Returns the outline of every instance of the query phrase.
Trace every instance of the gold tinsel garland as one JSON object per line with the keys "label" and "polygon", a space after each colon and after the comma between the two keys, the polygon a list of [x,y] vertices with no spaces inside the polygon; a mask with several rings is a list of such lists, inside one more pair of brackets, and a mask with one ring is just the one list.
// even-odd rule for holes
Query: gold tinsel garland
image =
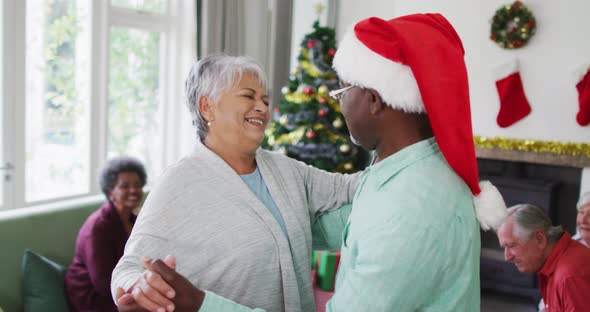
{"label": "gold tinsel garland", "polygon": [[511,139],[500,137],[488,137],[474,136],[474,142],[476,147],[491,149],[492,148],[497,148],[505,150],[523,151],[527,152],[542,153],[551,153],[560,155],[581,156],[590,157],[590,143],[567,143],[552,141],[529,140],[515,139]]}

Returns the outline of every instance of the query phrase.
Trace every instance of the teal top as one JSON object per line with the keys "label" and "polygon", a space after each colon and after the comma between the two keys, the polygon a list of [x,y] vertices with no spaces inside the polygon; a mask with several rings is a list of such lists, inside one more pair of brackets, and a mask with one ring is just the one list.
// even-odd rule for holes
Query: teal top
{"label": "teal top", "polygon": [[288,240],[288,237],[285,222],[282,215],[272,197],[268,189],[258,168],[258,166],[253,173],[248,174],[244,175],[240,175],[240,177],[245,183],[249,188],[264,205],[270,212],[276,220],[285,236]]}
{"label": "teal top", "polygon": [[352,212],[344,229],[341,261],[336,283],[335,295],[327,304],[325,311],[480,311],[479,259],[480,253],[480,233],[475,214],[470,190],[448,165],[443,157],[435,140],[431,138],[409,146],[370,167],[364,172],[353,201]]}

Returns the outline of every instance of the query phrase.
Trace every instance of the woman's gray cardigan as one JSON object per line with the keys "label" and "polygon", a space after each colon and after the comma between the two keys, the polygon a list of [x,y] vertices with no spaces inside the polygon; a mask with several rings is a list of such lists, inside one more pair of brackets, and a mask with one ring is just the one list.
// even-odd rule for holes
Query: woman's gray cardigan
{"label": "woman's gray cardigan", "polygon": [[274,217],[237,175],[222,159],[199,142],[192,153],[167,169],[151,191],[142,208],[126,246],[124,254],[113,272],[111,287],[114,298],[117,287],[129,288],[143,271],[142,257],[163,258],[167,255],[175,255],[177,260],[177,271],[201,289],[207,291],[206,300],[220,301],[218,295],[251,308],[261,308],[267,311],[314,311],[315,307],[310,276],[312,245],[311,225],[321,214],[351,202],[357,186],[359,175],[345,175],[325,172],[280,154],[259,149],[256,155],[256,162],[271,195],[285,220],[289,241],[285,236]]}

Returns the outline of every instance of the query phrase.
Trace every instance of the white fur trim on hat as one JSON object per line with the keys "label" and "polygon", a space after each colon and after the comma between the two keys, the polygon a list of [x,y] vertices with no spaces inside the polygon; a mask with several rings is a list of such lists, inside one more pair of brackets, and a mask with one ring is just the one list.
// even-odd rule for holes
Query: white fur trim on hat
{"label": "white fur trim on hat", "polygon": [[421,95],[415,78],[410,67],[393,61],[378,54],[366,47],[355,35],[353,28],[345,34],[340,43],[333,61],[333,66],[337,73],[340,79],[356,86],[374,89],[380,94],[384,102],[393,108],[412,113],[426,113]]}
{"label": "white fur trim on hat", "polygon": [[492,229],[496,229],[499,224],[506,215],[506,206],[502,196],[495,186],[494,186],[488,181],[482,181],[479,183],[481,191],[477,196],[474,196],[474,203],[476,215],[481,227],[485,231]]}

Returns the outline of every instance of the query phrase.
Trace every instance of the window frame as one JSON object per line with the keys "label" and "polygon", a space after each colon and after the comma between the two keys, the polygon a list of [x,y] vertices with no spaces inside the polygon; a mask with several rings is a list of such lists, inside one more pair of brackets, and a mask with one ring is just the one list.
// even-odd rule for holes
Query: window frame
{"label": "window frame", "polygon": [[[69,200],[95,196],[101,193],[98,183],[98,170],[107,157],[108,95],[109,77],[110,32],[112,27],[119,27],[160,32],[160,83],[161,113],[158,117],[163,131],[160,144],[162,148],[161,163],[157,167],[162,168],[179,158],[186,149],[184,143],[191,139],[190,120],[182,104],[182,91],[184,76],[191,62],[196,59],[196,18],[195,1],[169,0],[165,13],[155,13],[111,6],[111,0],[84,0],[90,8],[90,58],[92,62],[88,80],[91,85],[89,99],[90,129],[89,160],[89,192],[81,194],[59,197],[38,201],[26,202],[25,197],[26,109],[25,105],[26,83],[25,71],[26,67],[25,53],[26,43],[26,0],[5,0],[1,2],[2,26],[2,79],[2,115],[0,150],[3,154],[0,160],[11,163],[14,167],[10,173],[10,183],[2,183],[4,195],[3,201],[0,205],[0,212],[10,209],[50,204]],[[157,177],[150,177],[149,181],[153,182]],[[4,177],[4,172],[0,171],[0,178]],[[188,125],[179,127],[179,123]]]}

